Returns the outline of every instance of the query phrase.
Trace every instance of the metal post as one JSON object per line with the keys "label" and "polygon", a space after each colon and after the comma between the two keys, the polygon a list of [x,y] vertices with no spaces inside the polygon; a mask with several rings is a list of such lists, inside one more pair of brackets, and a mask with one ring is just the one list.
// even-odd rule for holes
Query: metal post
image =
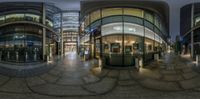
{"label": "metal post", "polygon": [[[42,31],[43,29],[43,37],[42,35],[43,41],[42,47],[43,49],[43,56],[42,54],[43,58],[43,61],[47,60],[46,59],[46,29],[43,27]],[[46,6],[43,2],[43,10],[42,23],[44,25],[46,25]]]}
{"label": "metal post", "polygon": [[[194,44],[193,31],[191,31],[191,56],[193,59],[194,55]],[[194,26],[194,20],[193,22],[194,14],[194,4],[192,4],[191,13],[191,28],[195,27]]]}

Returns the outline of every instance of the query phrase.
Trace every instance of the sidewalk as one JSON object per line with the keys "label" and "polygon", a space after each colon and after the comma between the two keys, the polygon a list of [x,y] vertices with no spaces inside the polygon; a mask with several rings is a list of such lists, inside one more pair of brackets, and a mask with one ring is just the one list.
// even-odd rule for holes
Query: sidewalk
{"label": "sidewalk", "polygon": [[189,60],[176,56],[172,54],[168,54],[164,59],[162,59],[158,62],[154,62],[147,66],[149,68],[143,68],[138,71],[134,69],[124,70],[103,69],[96,67],[97,61],[93,60],[84,62],[76,55],[69,55],[62,59],[60,64],[55,66],[53,69],[44,74],[32,77],[22,78],[9,77],[0,75],[0,97],[3,99],[73,99],[135,99],[185,99],[199,99],[200,93],[200,86],[199,82],[200,80],[200,76],[198,73],[194,72],[192,68],[193,66]]}

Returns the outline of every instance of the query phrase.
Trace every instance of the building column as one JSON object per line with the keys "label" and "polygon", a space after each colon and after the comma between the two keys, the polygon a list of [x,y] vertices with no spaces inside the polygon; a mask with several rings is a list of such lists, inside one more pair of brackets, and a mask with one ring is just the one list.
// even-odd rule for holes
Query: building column
{"label": "building column", "polygon": [[63,55],[64,57],[64,48],[63,35],[63,13],[61,11],[61,24],[60,28],[61,32],[60,34],[61,34],[60,40],[60,44],[61,46],[60,45],[61,49],[61,53],[60,53],[62,58]]}
{"label": "building column", "polygon": [[[42,44],[42,48],[43,50],[42,55],[43,61],[46,61],[47,56],[46,53],[46,30],[43,26],[42,33],[43,33],[42,40],[43,38]],[[46,25],[46,6],[43,2],[43,10],[42,8],[43,12],[42,10],[43,15],[42,16],[42,24],[45,25]]]}
{"label": "building column", "polygon": [[[193,31],[191,31],[191,56],[193,59],[194,55],[194,40]],[[194,26],[194,20],[193,22],[194,14],[194,4],[192,4],[191,11],[191,30]]]}

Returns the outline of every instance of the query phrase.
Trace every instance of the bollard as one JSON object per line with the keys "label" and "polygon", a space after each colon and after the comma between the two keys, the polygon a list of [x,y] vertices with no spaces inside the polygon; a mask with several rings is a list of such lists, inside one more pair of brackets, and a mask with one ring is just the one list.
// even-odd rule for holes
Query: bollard
{"label": "bollard", "polygon": [[19,60],[19,56],[17,50],[16,52],[16,59],[17,63]]}
{"label": "bollard", "polygon": [[37,55],[35,51],[34,56],[34,61],[38,60],[37,59]]}
{"label": "bollard", "polygon": [[9,50],[7,53],[7,58],[9,61],[10,55]]}
{"label": "bollard", "polygon": [[139,68],[142,67],[143,67],[143,59],[141,57],[139,60]]}
{"label": "bollard", "polygon": [[25,56],[26,62],[28,59],[28,53],[26,51]]}
{"label": "bollard", "polygon": [[196,55],[196,63],[199,64],[199,55]]}
{"label": "bollard", "polygon": [[135,58],[135,66],[138,70],[140,66],[139,65],[139,59],[137,58]]}
{"label": "bollard", "polygon": [[99,67],[103,66],[102,65],[102,61],[99,57],[98,62]]}
{"label": "bollard", "polygon": [[154,60],[158,61],[159,59],[159,55],[158,54],[154,54]]}

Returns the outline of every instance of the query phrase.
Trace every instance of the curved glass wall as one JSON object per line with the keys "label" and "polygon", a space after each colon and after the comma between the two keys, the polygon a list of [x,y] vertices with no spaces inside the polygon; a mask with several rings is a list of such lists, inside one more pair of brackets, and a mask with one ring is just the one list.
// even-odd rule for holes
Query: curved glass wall
{"label": "curved glass wall", "polygon": [[[53,17],[55,14],[60,12],[60,9],[52,5],[41,3],[36,3],[20,2],[18,3],[7,3],[0,5],[1,9],[0,24],[1,25],[0,30],[0,61],[13,62],[33,62],[44,61],[49,60],[45,58],[50,58],[58,52],[55,51],[57,51],[56,47],[58,46],[57,41],[58,36],[57,32],[53,31],[57,24],[54,24],[54,19]],[[46,37],[43,37],[43,28],[45,28]],[[43,38],[46,38],[46,45],[43,45]],[[3,9],[4,5],[9,6],[11,6],[6,8],[7,10]],[[45,16],[46,14],[46,18],[42,19],[44,14]],[[45,50],[47,51],[43,52],[43,48],[47,49]],[[45,23],[43,23],[43,20],[45,20]],[[46,28],[47,25],[50,28]],[[30,21],[26,23],[25,24],[26,21]],[[4,24],[6,23],[11,23],[9,24]],[[21,22],[23,21],[24,23]]]}
{"label": "curved glass wall", "polygon": [[[103,56],[103,62],[104,60],[106,65],[121,66],[134,66],[135,64],[135,59],[141,57],[145,54],[145,61],[150,61],[154,58],[154,54],[156,53],[160,53],[161,51],[160,45],[162,44],[161,37],[151,30],[140,25],[132,23],[128,23],[124,22],[125,23],[120,22],[116,23],[112,23],[108,24],[102,26],[101,31],[102,40]],[[145,36],[145,40],[144,38]]]}
{"label": "curved glass wall", "polygon": [[[2,61],[17,62],[27,62],[42,61],[42,28],[37,26],[29,25],[21,25],[17,24],[19,25],[11,25],[4,27],[0,28],[0,33],[1,31],[0,38],[0,57]],[[47,39],[47,45],[50,44],[54,44],[52,40],[53,40],[51,32],[48,32]],[[51,49],[52,50],[54,47],[51,48]],[[54,53],[53,51],[50,53]],[[48,46],[47,47],[48,49]]]}
{"label": "curved glass wall", "polygon": [[[90,47],[89,47],[91,55],[90,56],[95,58],[99,58],[99,56],[103,56],[101,58],[103,62],[103,65],[112,66],[134,66],[135,64],[135,60],[138,59],[143,59],[144,64],[149,62],[155,58],[155,55],[160,55],[161,53],[164,49],[166,44],[164,44],[163,33],[165,32],[162,32],[161,27],[164,27],[159,16],[152,12],[140,9],[134,8],[102,8],[104,9],[97,10],[88,14],[82,24],[86,24],[84,25],[85,33],[87,30],[87,36],[89,35],[87,43],[89,42],[90,43]],[[81,39],[82,43],[83,44],[84,44],[84,40]],[[85,38],[84,36],[81,38]],[[96,14],[97,16],[94,15]]]}
{"label": "curved glass wall", "polygon": [[[144,24],[148,25],[151,24],[151,27],[157,28],[158,29],[160,34],[167,36],[168,36],[168,33],[167,33],[165,25],[163,21],[159,15],[151,11],[146,10],[137,8],[103,8],[92,12],[85,16],[82,24],[84,24],[84,28],[90,27],[89,26],[89,25],[98,20],[105,19],[103,18],[108,18],[108,20],[117,20],[120,21],[119,19],[122,19],[120,18],[118,19],[116,18],[113,19],[113,16],[121,16],[128,17],[126,18],[124,18],[124,22],[129,17],[133,17],[146,20],[146,23]],[[131,21],[130,19],[129,21]]]}

